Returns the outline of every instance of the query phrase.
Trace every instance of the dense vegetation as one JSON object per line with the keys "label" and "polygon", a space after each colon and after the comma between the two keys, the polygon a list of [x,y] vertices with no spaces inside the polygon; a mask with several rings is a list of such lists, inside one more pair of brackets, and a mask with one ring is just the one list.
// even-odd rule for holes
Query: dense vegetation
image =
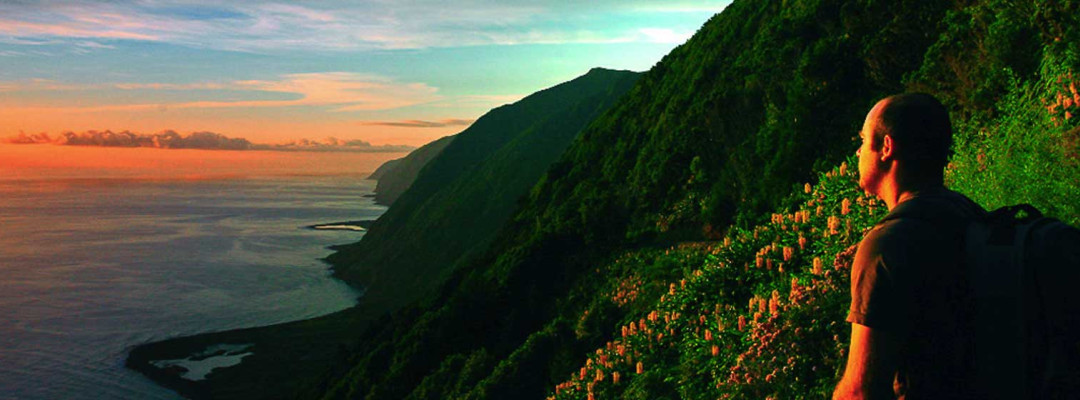
{"label": "dense vegetation", "polygon": [[[362,302],[383,304],[386,310],[407,303],[436,286],[453,266],[485,248],[514,210],[517,202],[559,156],[586,124],[608,109],[640,77],[637,73],[596,68],[571,81],[535,93],[515,103],[493,109],[455,137],[434,157],[421,168],[412,184],[374,224],[359,243],[342,247],[329,258],[338,276],[367,288]],[[418,165],[407,158],[397,169]],[[434,150],[434,146],[424,146],[429,152]]]}
{"label": "dense vegetation", "polygon": [[852,140],[874,100],[903,89],[928,91],[945,100],[956,121],[958,142],[949,173],[950,184],[990,207],[1027,200],[1070,222],[1078,223],[1077,100],[1074,73],[1080,65],[1077,1],[788,1],[736,1],[647,73],[612,110],[596,119],[537,183],[487,253],[457,267],[436,298],[410,306],[363,333],[340,365],[306,395],[325,398],[636,398],[765,398],[822,397],[835,382],[848,328],[842,319],[847,300],[847,269],[851,246],[885,209],[856,190],[853,170],[838,166],[856,147]]}
{"label": "dense vegetation", "polygon": [[440,154],[443,149],[453,140],[454,136],[447,136],[424,145],[402,158],[388,161],[375,170],[367,179],[377,180],[375,192],[375,200],[378,204],[390,206],[410,187],[417,177],[421,169],[431,160]]}

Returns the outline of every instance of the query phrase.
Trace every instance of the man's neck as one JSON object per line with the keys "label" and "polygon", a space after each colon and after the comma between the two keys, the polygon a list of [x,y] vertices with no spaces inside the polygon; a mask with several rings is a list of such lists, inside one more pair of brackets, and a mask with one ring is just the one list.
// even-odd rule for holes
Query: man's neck
{"label": "man's neck", "polygon": [[942,183],[932,183],[934,184],[914,185],[901,187],[897,185],[884,185],[880,198],[886,203],[887,209],[891,211],[898,205],[917,196],[921,193],[939,189],[946,189]]}

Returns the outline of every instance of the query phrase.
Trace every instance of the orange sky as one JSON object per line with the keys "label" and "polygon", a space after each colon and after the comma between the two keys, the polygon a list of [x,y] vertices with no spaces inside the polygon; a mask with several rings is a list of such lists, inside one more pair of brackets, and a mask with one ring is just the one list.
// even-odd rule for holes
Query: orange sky
{"label": "orange sky", "polygon": [[183,135],[203,130],[260,144],[323,139],[362,140],[375,145],[421,145],[459,131],[491,109],[577,77],[594,67],[646,71],[729,3],[725,0],[573,2],[553,1],[509,2],[492,0],[466,4],[451,2],[296,2],[289,4],[273,1],[215,2],[179,0],[166,2],[0,2],[0,139],[26,134],[96,131],[129,131],[147,135],[171,129]]}
{"label": "orange sky", "polygon": [[196,179],[296,175],[367,175],[387,160],[403,157],[406,153],[310,152],[198,150],[72,146],[60,146],[47,144],[25,145],[0,144],[0,180],[15,180],[107,178],[149,180]]}

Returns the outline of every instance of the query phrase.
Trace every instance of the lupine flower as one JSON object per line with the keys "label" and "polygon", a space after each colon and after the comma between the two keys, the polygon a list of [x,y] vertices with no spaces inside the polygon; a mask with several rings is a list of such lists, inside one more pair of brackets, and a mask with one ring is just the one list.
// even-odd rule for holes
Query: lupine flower
{"label": "lupine flower", "polygon": [[612,374],[612,378],[613,384],[618,384],[620,379],[620,375],[619,372],[613,372]]}
{"label": "lupine flower", "polygon": [[717,345],[712,345],[711,348],[711,353],[714,357],[719,355],[719,346]]}
{"label": "lupine flower", "polygon": [[739,331],[743,331],[745,327],[746,323],[746,321],[745,316],[741,315],[738,318],[738,329]]}
{"label": "lupine flower", "polygon": [[807,240],[804,236],[800,235],[798,239],[798,244],[800,248],[800,250],[805,250],[806,244],[807,244]]}
{"label": "lupine flower", "polygon": [[704,337],[706,341],[712,341],[713,337],[712,332],[709,330],[705,330]]}
{"label": "lupine flower", "polygon": [[812,188],[810,184],[808,183],[807,182],[804,186],[804,191],[806,194],[810,194],[812,192]]}
{"label": "lupine flower", "polygon": [[839,168],[839,175],[844,176],[842,175],[846,175],[847,169],[847,163],[843,161]]}
{"label": "lupine flower", "polygon": [[643,363],[640,361],[638,361],[636,365],[636,373],[638,374],[642,374],[644,371]]}
{"label": "lupine flower", "polygon": [[847,215],[850,211],[851,202],[848,198],[844,198],[842,201],[841,206],[841,214],[843,215]]}
{"label": "lupine flower", "polygon": [[[769,303],[769,311],[771,315],[778,315],[779,311],[779,301],[778,297],[774,295],[770,300]],[[775,290],[774,293],[776,293]]]}

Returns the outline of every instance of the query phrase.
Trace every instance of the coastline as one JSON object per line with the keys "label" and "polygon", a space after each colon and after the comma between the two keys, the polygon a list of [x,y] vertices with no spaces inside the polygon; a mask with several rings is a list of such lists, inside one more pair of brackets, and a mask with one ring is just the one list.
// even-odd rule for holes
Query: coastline
{"label": "coastline", "polygon": [[[360,303],[343,310],[314,318],[271,325],[192,335],[143,344],[130,348],[124,366],[144,375],[159,385],[175,391],[185,397],[196,399],[290,398],[296,393],[317,383],[336,359],[347,355],[347,351],[363,329],[384,313],[375,302],[365,301],[361,298]],[[196,357],[217,346],[243,345],[247,354],[239,364],[213,370],[200,380],[183,379],[184,371],[173,366],[159,366],[161,361]]]}
{"label": "coastline", "polygon": [[[124,366],[143,375],[158,385],[191,399],[259,399],[292,398],[298,392],[316,385],[338,358],[346,356],[361,332],[371,323],[388,312],[391,307],[366,294],[357,297],[357,303],[348,308],[324,315],[295,321],[177,337],[137,345],[128,349]],[[307,226],[303,229],[366,231],[376,220],[371,219],[324,223]],[[209,366],[206,371],[191,371],[183,366],[219,356],[242,356],[240,359],[219,367]],[[359,290],[363,289],[333,273],[331,277]],[[243,347],[243,354],[223,352],[218,349]],[[328,257],[323,260],[333,272],[336,266]],[[327,248],[336,252],[345,245],[332,245]],[[184,376],[193,374],[200,379],[192,380]]]}

